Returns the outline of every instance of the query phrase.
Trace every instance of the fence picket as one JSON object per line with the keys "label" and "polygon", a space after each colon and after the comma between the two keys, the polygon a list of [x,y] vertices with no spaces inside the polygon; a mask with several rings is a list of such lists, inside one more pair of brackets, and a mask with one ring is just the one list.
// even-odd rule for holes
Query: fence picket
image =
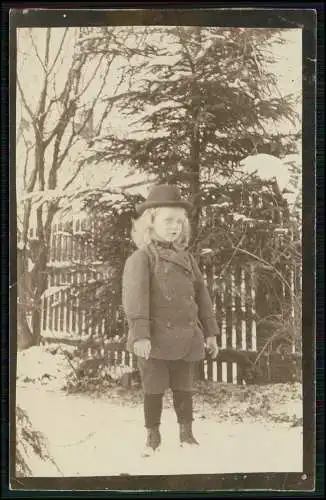
{"label": "fence picket", "polygon": [[237,363],[233,362],[232,363],[232,384],[237,384],[238,382],[238,373],[237,367],[238,367]]}
{"label": "fence picket", "polygon": [[46,297],[44,297],[42,301],[42,328],[43,330],[47,330],[48,312],[48,298]]}
{"label": "fence picket", "polygon": [[231,362],[227,362],[227,383],[233,383],[233,363]]}
{"label": "fence picket", "polygon": [[59,318],[59,327],[60,333],[63,333],[64,331],[64,319],[65,315],[64,300],[64,292],[62,291],[61,290],[60,295]]}
{"label": "fence picket", "polygon": [[241,271],[241,290],[240,294],[241,310],[241,347],[242,351],[247,349],[246,327],[246,292],[245,273],[243,269]]}
{"label": "fence picket", "polygon": [[227,362],[223,362],[221,363],[222,367],[222,373],[221,380],[223,383],[227,383],[228,382],[227,371]]}
{"label": "fence picket", "polygon": [[210,380],[214,379],[213,378],[213,365],[214,361],[212,359],[208,359],[207,362],[207,368],[205,376]]}
{"label": "fence picket", "polygon": [[251,305],[251,316],[252,328],[251,343],[251,347],[253,351],[257,351],[257,340],[256,323],[255,314],[256,316],[255,303],[255,292],[254,279],[255,279],[253,266],[250,266],[250,279]]}
{"label": "fence picket", "polygon": [[223,283],[221,295],[221,346],[224,350],[227,346],[226,321],[226,305],[225,296],[226,298],[225,289],[225,284]]}
{"label": "fence picket", "polygon": [[245,313],[246,333],[246,350],[252,350],[252,304],[251,285],[251,281],[250,272],[246,269],[245,276],[246,301],[245,309],[246,309]]}
{"label": "fence picket", "polygon": [[226,301],[225,307],[226,319],[226,347],[230,349],[233,347],[232,344],[232,309],[232,283],[231,272],[228,272],[228,273],[225,279],[226,285],[226,295],[225,293]]}
{"label": "fence picket", "polygon": [[[77,301],[76,297],[73,297],[72,300],[72,321],[71,330],[73,334],[76,334],[77,333],[76,328],[76,324],[77,316],[76,312],[77,305]],[[77,273],[73,273],[72,278],[72,283],[74,287],[77,283]]]}
{"label": "fence picket", "polygon": [[234,271],[234,284],[235,288],[234,292],[235,296],[235,316],[234,320],[235,326],[235,333],[236,337],[235,348],[239,350],[241,349],[241,326],[243,318],[243,313],[241,305],[241,268],[237,265]]}
{"label": "fence picket", "polygon": [[235,275],[233,270],[231,273],[231,301],[232,313],[231,311],[232,317],[232,327],[231,332],[232,336],[231,345],[233,349],[237,349],[237,317],[236,304],[236,300],[235,293],[236,295],[235,284]]}

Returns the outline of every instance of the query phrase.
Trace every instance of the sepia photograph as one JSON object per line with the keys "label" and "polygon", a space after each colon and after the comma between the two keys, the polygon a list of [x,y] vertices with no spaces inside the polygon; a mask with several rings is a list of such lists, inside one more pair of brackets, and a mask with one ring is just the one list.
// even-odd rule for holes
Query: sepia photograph
{"label": "sepia photograph", "polygon": [[15,152],[17,239],[17,355],[15,385],[15,478],[75,478],[220,474],[303,473],[302,280],[302,28],[183,25],[84,25],[16,27]]}

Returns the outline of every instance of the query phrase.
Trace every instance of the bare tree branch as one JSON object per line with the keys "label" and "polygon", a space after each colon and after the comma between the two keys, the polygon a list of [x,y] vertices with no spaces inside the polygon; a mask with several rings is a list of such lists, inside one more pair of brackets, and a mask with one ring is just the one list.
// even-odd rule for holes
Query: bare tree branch
{"label": "bare tree branch", "polygon": [[52,30],[51,28],[47,28],[46,37],[45,55],[45,66],[48,72],[49,57],[49,53],[51,37]]}
{"label": "bare tree branch", "polygon": [[118,186],[118,189],[120,189],[123,191],[127,190],[128,189],[136,187],[145,186],[148,184],[154,183],[152,182],[157,182],[157,178],[155,181],[154,180],[150,181],[147,179],[147,180],[135,182],[130,184],[124,185],[122,185]]}
{"label": "bare tree branch", "polygon": [[78,95],[76,95],[76,99],[80,99],[81,96],[86,92],[90,85],[94,80],[98,70],[105,56],[106,55],[102,55],[100,58],[98,63],[93,73],[89,79],[87,83]]}
{"label": "bare tree branch", "polygon": [[69,100],[69,97],[72,86],[74,79],[74,72],[76,72],[76,68],[74,68],[73,63],[71,67],[69,69],[64,88],[59,97],[59,101],[63,104],[64,107],[66,107]]}
{"label": "bare tree branch", "polygon": [[233,248],[233,252],[229,260],[223,267],[220,274],[221,277],[224,277],[226,272],[230,265],[238,250],[246,236],[245,232],[241,237],[239,241],[235,247]]}
{"label": "bare tree branch", "polygon": [[[107,54],[107,51],[102,51],[104,52],[99,52],[102,54],[100,58],[99,62],[96,67],[88,82],[85,86],[81,93],[77,96],[78,100],[85,92],[89,86],[90,84],[94,79],[97,73],[101,63]],[[105,74],[103,78],[103,83],[101,87],[101,91],[102,91],[106,82],[106,78],[109,72],[111,66],[116,57],[116,54],[114,53],[110,61],[107,61],[107,68]],[[108,44],[113,38],[113,31],[110,31],[110,35],[108,39],[106,39],[106,43]],[[120,44],[124,44],[128,37],[127,33],[121,40]],[[117,90],[121,84],[123,76],[120,80],[114,93],[114,95],[116,94]],[[98,97],[99,96],[97,96],[96,101]]]}
{"label": "bare tree branch", "polygon": [[[81,70],[87,59],[85,53],[84,56],[78,60],[78,64],[76,68],[71,68],[70,73],[67,78],[67,82],[70,82],[70,85],[66,85],[63,92],[67,97],[73,85],[73,81],[75,84],[75,88],[76,92],[74,97],[74,101],[78,101],[81,96],[85,93],[97,75],[105,55],[102,55],[93,73],[81,91],[78,94],[78,89],[81,76]],[[106,79],[112,63],[116,56],[115,54],[109,63],[108,63],[99,91],[93,101],[92,107],[94,107],[100,96],[106,83]],[[56,127],[52,131],[44,143],[46,148],[58,132],[60,128],[60,121],[65,121],[65,112],[63,112]],[[108,105],[99,122],[98,131],[100,131],[103,124],[103,122],[113,105]],[[74,132],[73,136],[69,139],[67,147],[61,156],[60,164],[66,156],[67,149],[73,144]],[[52,104],[62,99],[62,95],[51,100],[47,111],[48,112]],[[89,118],[86,118],[83,125],[80,127],[79,132],[83,130]],[[121,85],[124,75],[122,75],[117,88]],[[126,34],[125,39],[128,38]],[[116,88],[115,93],[118,92]]]}
{"label": "bare tree branch", "polygon": [[48,73],[49,77],[52,72],[61,53],[65,39],[67,35],[68,31],[68,27],[66,27],[59,47],[57,53],[49,70]]}
{"label": "bare tree branch", "polygon": [[38,130],[39,136],[43,139],[42,135],[43,135],[44,124],[46,116],[45,111],[46,101],[48,90],[48,75],[47,70],[49,54],[50,43],[51,35],[51,28],[47,28],[46,35],[45,58],[45,73],[43,87],[40,97],[39,102],[37,109],[36,115],[38,119],[38,126],[39,124]]}
{"label": "bare tree branch", "polygon": [[[59,155],[58,160],[59,166],[62,164],[72,146],[74,142],[74,140],[77,136],[77,133],[75,129],[73,127],[73,131],[71,135],[68,140],[68,142],[63,152]],[[81,130],[80,128],[79,133]]]}
{"label": "bare tree branch", "polygon": [[22,132],[22,136],[25,144],[26,149],[26,153],[24,165],[23,174],[23,182],[24,188],[26,188],[27,172],[27,168],[30,151],[36,146],[33,144],[28,144],[28,142],[26,139],[24,132]]}
{"label": "bare tree branch", "polygon": [[38,238],[42,241],[44,241],[44,236],[43,217],[43,204],[40,204],[36,211],[37,227],[37,234]]}
{"label": "bare tree branch", "polygon": [[60,148],[60,144],[64,133],[64,129],[62,128],[57,135],[55,141],[52,160],[52,166],[49,173],[48,182],[48,189],[55,189],[57,182],[57,171],[59,167],[58,160]]}
{"label": "bare tree branch", "polygon": [[[94,99],[90,108],[86,114],[86,117],[78,131],[79,135],[83,131],[86,125],[90,118],[92,112],[102,93],[103,89],[106,84],[107,76],[110,70],[113,59],[108,65],[104,75],[102,83]],[[77,134],[75,130],[74,130],[70,138],[69,138],[67,146],[58,160],[61,165],[68,153],[73,143],[74,138]],[[73,175],[72,181],[67,183],[64,188],[65,189],[74,181],[81,169],[81,163],[76,171],[76,175]],[[96,70],[93,74],[91,79],[86,86],[87,88],[90,82],[94,79],[96,73],[100,67],[100,63],[96,66]],[[85,87],[82,92],[79,96],[85,91]],[[101,62],[103,58],[99,61]]]}
{"label": "bare tree branch", "polygon": [[45,174],[44,155],[44,149],[42,144],[39,151],[40,158],[39,156],[38,165],[38,169],[39,185],[39,189],[42,191],[44,191],[45,187]]}
{"label": "bare tree branch", "polygon": [[[48,114],[53,104],[55,104],[59,102],[60,101],[64,101],[63,97],[64,93],[69,94],[71,87],[71,85],[69,89],[67,87],[67,83],[69,80],[71,84],[70,76],[71,74],[71,68],[70,68],[66,82],[63,90],[60,95],[57,95],[56,85],[56,81],[55,78],[50,80],[53,80],[53,86],[54,98],[50,99],[50,101],[46,111],[46,114]],[[62,49],[63,43],[60,44],[60,48],[58,51],[56,55],[55,61],[57,60],[59,56]],[[50,69],[49,74],[49,76],[54,67],[54,63]],[[60,113],[59,108],[60,107],[57,107],[58,113]],[[67,32],[68,28],[66,28],[65,35]]]}
{"label": "bare tree branch", "polygon": [[32,29],[34,28],[30,28],[28,31],[31,42],[35,52],[36,56],[42,67],[44,71],[44,73],[47,73],[47,69],[39,54],[38,50],[33,37],[32,34]]}
{"label": "bare tree branch", "polygon": [[96,129],[95,135],[97,136],[101,133],[104,121],[105,120],[112,109],[113,107],[113,103],[108,103],[103,112]]}
{"label": "bare tree branch", "polygon": [[[102,53],[102,54],[96,67],[93,73],[89,79],[88,82],[84,87],[80,93],[76,96],[76,99],[79,99],[87,90],[92,81],[94,81],[95,77],[97,74],[99,69],[102,62],[105,57],[106,53]],[[106,82],[106,77],[110,69],[110,67],[112,63],[116,57],[116,55],[115,54],[107,64],[107,69],[104,76],[103,81]],[[108,40],[106,40],[106,43],[109,43],[111,39],[112,40],[113,36],[113,32],[110,32],[110,36]],[[126,40],[127,36],[122,40],[123,42]],[[105,85],[102,85],[102,90],[104,86]]]}
{"label": "bare tree branch", "polygon": [[233,249],[237,251],[245,254],[251,257],[265,265],[273,269],[273,271],[277,274],[281,281],[282,282],[286,285],[289,290],[291,291],[291,286],[285,278],[275,266],[274,266],[269,262],[252,253],[249,251],[239,247],[234,247],[233,245]]}
{"label": "bare tree branch", "polygon": [[67,117],[71,116],[71,112],[75,104],[73,101],[71,101],[69,107],[65,108],[56,125],[46,140],[43,141],[44,147],[47,148],[47,147],[55,136],[56,136],[64,126],[65,129],[67,125],[69,120]]}
{"label": "bare tree branch", "polygon": [[[71,67],[69,71],[64,89],[60,96],[56,98],[51,100],[47,112],[49,110],[53,103],[60,101],[62,102],[64,108],[61,115],[58,120],[56,125],[46,140],[44,142],[46,148],[52,140],[59,131],[64,124],[72,117],[73,113],[72,113],[76,108],[76,104],[78,97],[76,94],[77,93],[81,77],[81,70],[87,60],[85,56],[79,60],[77,68]],[[75,94],[73,98],[72,97],[69,103],[69,95],[72,88],[75,83]]]}
{"label": "bare tree branch", "polygon": [[63,191],[65,191],[74,181],[77,177],[84,165],[81,161],[78,165],[76,170],[69,180],[65,185],[63,188]]}
{"label": "bare tree branch", "polygon": [[[56,125],[47,138],[41,142],[44,149],[49,145],[51,141],[55,138],[52,161],[48,179],[48,189],[55,189],[57,182],[57,174],[58,170],[67,156],[76,139],[86,126],[93,110],[101,95],[106,84],[111,65],[116,56],[115,54],[107,66],[100,87],[87,112],[84,120],[78,130],[74,127],[74,122],[70,119],[75,115],[77,108],[76,100],[85,93],[96,76],[100,71],[104,56],[101,57],[98,63],[90,78],[80,91],[78,92],[81,79],[81,71],[87,59],[85,55],[80,57],[79,55],[73,64],[69,71],[63,91],[60,96],[52,99],[45,113],[46,114],[54,103],[60,101],[64,108]],[[70,122],[72,125],[72,132],[61,154],[60,153],[60,148],[64,134]],[[78,175],[82,168],[82,164],[80,164],[65,186],[64,191],[68,188]],[[98,130],[100,129],[107,114],[112,107],[110,103],[100,119]],[[67,32],[66,30],[55,58],[56,62],[63,46]],[[41,190],[44,189],[44,178],[39,177]],[[75,91],[73,99],[68,100],[72,89]],[[44,86],[40,102],[44,104]],[[118,84],[118,88],[123,80],[123,74]],[[48,46],[50,42],[50,32],[48,32]],[[52,62],[51,69],[52,72],[54,67]]]}
{"label": "bare tree branch", "polygon": [[[76,103],[76,99],[74,98],[68,103],[68,96],[75,81],[77,89],[81,76],[81,70],[86,61],[86,58],[82,58],[79,62],[77,68],[71,68],[69,72],[65,87],[62,94],[64,97],[64,105],[65,107],[60,118],[59,119],[57,124],[49,136],[44,142],[46,148],[55,136],[56,136],[53,153],[52,166],[49,173],[48,185],[49,189],[54,189],[57,181],[57,172],[68,153],[72,145],[74,139],[77,134],[74,128],[70,138],[69,138],[68,143],[62,154],[60,156],[60,145],[65,131],[68,125],[70,120],[75,114],[77,108]],[[85,126],[88,119],[88,117],[86,117],[83,127]]]}
{"label": "bare tree branch", "polygon": [[23,102],[24,106],[32,120],[32,124],[35,125],[35,116],[27,102],[26,98],[23,91],[22,87],[20,83],[18,75],[17,76],[17,85]]}
{"label": "bare tree branch", "polygon": [[[114,99],[112,102],[108,101],[108,103],[100,119],[97,128],[96,133],[97,137],[101,132],[103,125],[104,121],[112,109],[114,105]],[[126,71],[122,71],[121,76],[117,85],[114,91],[113,96],[114,97],[116,96],[117,92],[125,78]]]}
{"label": "bare tree branch", "polygon": [[[60,145],[66,129],[72,116],[74,115],[76,107],[74,101],[71,101],[69,108],[65,110],[65,114],[58,123],[58,124],[55,128],[53,136],[56,135],[53,154],[52,162],[52,166],[49,173],[48,184],[48,189],[53,189],[56,187],[57,179],[57,172],[60,167],[72,144],[73,139],[76,135],[75,130],[70,138],[63,154],[60,157]],[[46,144],[50,143],[47,139]]]}
{"label": "bare tree branch", "polygon": [[51,228],[54,216],[56,213],[58,209],[58,202],[56,201],[51,201],[53,202],[49,203],[46,220],[44,226],[44,234],[46,239],[50,238]]}
{"label": "bare tree branch", "polygon": [[37,172],[38,174],[37,168],[33,168],[32,172],[31,173],[29,181],[27,182],[26,191],[29,193],[33,191],[36,183],[37,177]]}
{"label": "bare tree branch", "polygon": [[[77,131],[74,129],[68,141],[68,143],[63,152],[60,156],[58,160],[59,164],[61,165],[66,157],[70,149],[73,144],[74,139],[77,137]],[[75,173],[73,174],[71,178],[66,184],[62,190],[66,190],[72,183],[76,178],[81,170],[83,166],[83,162],[80,162],[77,168]],[[85,118],[83,123],[79,129],[78,130],[78,134],[83,131],[90,117],[93,110],[93,106],[86,114],[86,118]]]}
{"label": "bare tree branch", "polygon": [[72,66],[72,84],[69,90],[73,89],[74,91],[73,95],[75,100],[78,101],[79,99],[79,90],[81,81],[82,71],[83,67],[87,61],[87,56],[88,55],[84,54],[83,55],[79,57],[73,63],[77,62],[76,66]]}

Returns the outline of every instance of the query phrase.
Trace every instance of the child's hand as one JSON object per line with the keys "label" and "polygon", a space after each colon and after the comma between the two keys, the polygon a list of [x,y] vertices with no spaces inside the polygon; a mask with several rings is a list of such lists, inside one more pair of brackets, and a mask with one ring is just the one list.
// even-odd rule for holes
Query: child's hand
{"label": "child's hand", "polygon": [[210,356],[214,359],[217,357],[219,350],[218,346],[217,345],[216,337],[208,337],[206,340],[206,344],[207,350]]}
{"label": "child's hand", "polygon": [[134,354],[138,356],[147,359],[149,358],[151,348],[151,344],[150,340],[146,338],[147,339],[142,339],[135,341],[134,346]]}

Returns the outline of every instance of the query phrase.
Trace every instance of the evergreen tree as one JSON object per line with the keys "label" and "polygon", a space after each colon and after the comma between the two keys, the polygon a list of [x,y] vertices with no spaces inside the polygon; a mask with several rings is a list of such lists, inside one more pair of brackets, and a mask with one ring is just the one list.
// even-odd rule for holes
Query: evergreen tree
{"label": "evergreen tree", "polygon": [[232,180],[237,170],[239,161],[248,155],[263,152],[280,156],[293,152],[295,148],[292,137],[279,131],[284,120],[295,120],[293,109],[294,96],[278,96],[276,77],[267,66],[273,62],[271,44],[279,44],[280,51],[283,43],[280,31],[273,29],[233,28],[165,27],[147,29],[146,37],[138,48],[139,63],[130,67],[130,90],[112,98],[118,111],[124,116],[134,120],[127,137],[120,137],[112,134],[104,137],[94,147],[95,153],[87,157],[89,161],[111,161],[131,164],[136,170],[156,174],[159,181],[177,183],[193,201],[195,207],[192,219],[194,234],[197,230],[202,201],[203,187],[215,183],[214,190],[221,179]]}

